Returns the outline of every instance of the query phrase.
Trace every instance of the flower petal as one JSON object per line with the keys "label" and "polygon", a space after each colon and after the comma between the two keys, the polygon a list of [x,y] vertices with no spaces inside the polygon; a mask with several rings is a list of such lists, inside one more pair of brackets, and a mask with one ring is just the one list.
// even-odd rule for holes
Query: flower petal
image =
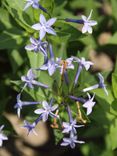
{"label": "flower petal", "polygon": [[37,109],[33,112],[36,114],[41,114],[45,112],[45,110],[43,109]]}
{"label": "flower petal", "polygon": [[46,121],[48,120],[48,113],[46,111],[45,114],[44,112],[42,118],[44,123]]}
{"label": "flower petal", "polygon": [[46,28],[46,32],[53,35],[56,35],[56,33],[53,28],[49,27],[50,28]]}
{"label": "flower petal", "polygon": [[41,25],[46,24],[46,20],[44,16],[45,15],[40,14],[40,23],[43,24]]}
{"label": "flower petal", "polygon": [[44,109],[46,109],[50,108],[50,107],[47,102],[48,101],[43,101],[42,104]]}
{"label": "flower petal", "polygon": [[25,49],[29,51],[31,51],[35,49],[37,47],[34,45],[29,45],[25,46]]}
{"label": "flower petal", "polygon": [[38,23],[33,25],[32,24],[32,28],[36,30],[39,30],[43,27]]}
{"label": "flower petal", "polygon": [[46,33],[47,32],[43,29],[41,29],[40,32],[40,40],[41,40],[45,37]]}
{"label": "flower petal", "polygon": [[58,107],[57,103],[56,105],[52,106],[51,109],[53,111],[55,111]]}
{"label": "flower petal", "polygon": [[88,33],[92,34],[92,27],[88,26],[87,31],[88,29]]}
{"label": "flower petal", "polygon": [[25,11],[25,10],[33,4],[33,2],[27,2],[23,10]]}
{"label": "flower petal", "polygon": [[87,27],[89,27],[85,24],[82,29],[82,33],[86,33],[87,31]]}
{"label": "flower petal", "polygon": [[55,23],[57,19],[56,18],[52,18],[48,20],[46,24],[49,26],[51,26]]}

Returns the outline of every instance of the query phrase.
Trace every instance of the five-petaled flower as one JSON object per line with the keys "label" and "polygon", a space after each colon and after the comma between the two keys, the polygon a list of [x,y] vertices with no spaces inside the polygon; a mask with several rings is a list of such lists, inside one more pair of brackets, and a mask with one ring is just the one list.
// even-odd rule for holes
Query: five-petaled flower
{"label": "five-petaled flower", "polygon": [[64,131],[63,129],[62,133],[67,133],[71,132],[75,134],[76,134],[76,128],[83,127],[85,125],[77,125],[76,122],[77,124],[76,120],[71,121],[73,122],[63,122]]}
{"label": "five-petaled flower", "polygon": [[41,102],[33,102],[25,101],[21,101],[20,97],[21,99],[21,94],[18,94],[17,97],[17,102],[15,106],[13,107],[17,109],[17,114],[19,118],[20,116],[21,110],[23,106],[26,106],[38,104]]}
{"label": "five-petaled flower", "polygon": [[63,143],[62,141],[61,146],[66,146],[70,145],[70,146],[72,149],[75,148],[75,143],[80,143],[81,144],[85,142],[83,141],[81,141],[77,140],[77,136],[71,133],[70,136],[70,138],[63,138]]}
{"label": "five-petaled flower", "polygon": [[54,114],[53,115],[53,111],[55,111],[58,107],[58,105],[57,104],[53,106],[52,107],[53,101],[53,99],[51,99],[49,104],[48,105],[47,101],[43,101],[42,104],[43,108],[38,109],[34,111],[36,114],[42,114],[42,118],[43,122],[47,121],[48,119],[48,117],[49,115],[54,118],[59,118],[59,116]]}
{"label": "five-petaled flower", "polygon": [[48,86],[42,83],[35,80],[34,80],[36,77],[32,70],[33,69],[29,69],[26,76],[22,76],[21,79],[24,83],[25,81],[25,85],[23,86],[28,86],[30,88],[34,88],[33,85],[36,85],[41,87],[48,88]]}
{"label": "five-petaled flower", "polygon": [[91,91],[91,90],[99,88],[102,88],[107,96],[108,96],[108,92],[106,88],[106,85],[104,83],[104,76],[103,78],[102,74],[98,73],[99,83],[89,87],[83,89],[83,92]]}
{"label": "five-petaled flower", "polygon": [[28,136],[31,131],[33,134],[37,135],[36,131],[34,129],[36,125],[35,122],[31,124],[25,120],[24,123],[23,129],[24,128],[26,128],[28,131]]}
{"label": "five-petaled flower", "polygon": [[56,70],[57,66],[58,66],[54,59],[54,54],[52,50],[52,46],[50,45],[49,45],[50,59],[48,59],[46,63],[36,70],[48,70],[49,75],[52,76]]}
{"label": "five-petaled flower", "polygon": [[3,134],[2,130],[4,127],[4,125],[3,125],[1,126],[0,127],[0,148],[2,145],[4,140],[8,140],[8,137]]}
{"label": "five-petaled flower", "polygon": [[87,17],[83,15],[82,14],[82,19],[84,23],[84,25],[82,29],[82,33],[86,33],[87,32],[91,34],[92,32],[92,26],[95,26],[97,23],[97,21],[91,20],[90,21],[92,13],[93,10],[91,10],[91,11],[88,17]]}
{"label": "five-petaled flower", "polygon": [[48,44],[45,40],[43,43],[40,39],[36,39],[32,37],[30,37],[30,40],[31,44],[25,46],[25,49],[29,51],[33,51],[37,53],[38,52],[42,52],[44,55],[45,56],[47,57],[47,49],[46,51],[47,47],[47,43]]}
{"label": "five-petaled flower", "polygon": [[60,69],[60,74],[63,75],[66,70],[69,69],[74,69],[74,65],[72,64],[73,58],[68,58],[65,60],[60,59],[62,58],[56,58],[56,63],[59,65],[56,67]]}
{"label": "five-petaled flower", "polygon": [[46,20],[44,16],[45,15],[40,14],[40,23],[35,24],[31,27],[34,29],[40,31],[40,38],[41,40],[45,37],[46,33],[53,34],[51,35],[56,35],[56,33],[52,27],[51,26],[56,22],[56,18],[52,18],[47,21]]}
{"label": "five-petaled flower", "polygon": [[89,99],[83,104],[83,107],[87,109],[87,115],[91,114],[92,110],[92,109],[94,106],[96,102],[93,101],[95,96],[94,94],[92,98],[91,97],[89,93],[87,93]]}
{"label": "five-petaled flower", "polygon": [[86,61],[84,57],[83,57],[80,59],[76,57],[72,56],[72,57],[74,60],[74,62],[77,62],[79,64],[76,74],[74,82],[74,85],[76,85],[78,81],[78,79],[83,68],[86,68],[84,69],[89,70],[90,66],[93,65],[93,62],[89,61]]}
{"label": "five-petaled flower", "polygon": [[39,7],[39,2],[38,4],[39,0],[26,0],[26,3],[24,9],[25,10],[31,6],[36,9],[40,8]]}

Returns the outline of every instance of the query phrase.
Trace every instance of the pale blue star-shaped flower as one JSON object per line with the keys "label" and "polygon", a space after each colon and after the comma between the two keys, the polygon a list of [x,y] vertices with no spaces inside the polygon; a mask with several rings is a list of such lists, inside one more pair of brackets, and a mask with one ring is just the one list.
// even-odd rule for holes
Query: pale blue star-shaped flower
{"label": "pale blue star-shaped flower", "polygon": [[78,69],[76,73],[74,84],[75,86],[77,84],[78,80],[78,79],[83,68],[86,68],[84,69],[89,70],[90,66],[94,65],[92,64],[94,63],[90,61],[86,61],[84,57],[83,57],[80,59],[76,57],[73,56],[72,58],[73,58],[75,63],[76,61],[79,65]]}
{"label": "pale blue star-shaped flower", "polygon": [[39,1],[41,0],[26,0],[26,2],[25,6],[23,10],[25,11],[27,9],[31,6],[33,7],[31,8],[38,9],[39,8],[40,9],[46,13],[47,13],[47,10],[39,4]]}
{"label": "pale blue star-shaped flower", "polygon": [[83,127],[85,125],[77,125],[76,122],[77,124],[76,120],[71,121],[73,122],[63,122],[64,131],[63,129],[62,133],[67,133],[71,132],[75,134],[76,134],[76,128]]}
{"label": "pale blue star-shaped flower", "polygon": [[56,35],[56,33],[52,27],[51,26],[56,22],[56,18],[52,18],[47,21],[46,20],[44,16],[45,15],[40,14],[40,23],[35,24],[31,27],[34,29],[38,31],[40,31],[40,40],[41,40],[45,37],[46,33],[54,35]]}
{"label": "pale blue star-shaped flower", "polygon": [[106,88],[106,86],[104,82],[104,78],[101,73],[98,73],[99,83],[99,88],[102,88],[107,96],[108,96],[108,92]]}
{"label": "pale blue star-shaped flower", "polygon": [[25,101],[21,101],[20,97],[21,99],[21,94],[18,94],[17,97],[17,102],[15,106],[13,107],[17,109],[17,114],[20,119],[20,116],[21,110],[23,106],[26,106],[38,104],[41,102],[33,102]]}
{"label": "pale blue star-shaped flower", "polygon": [[61,76],[67,69],[74,69],[74,66],[72,62],[73,60],[73,58],[68,58],[65,60],[60,59],[62,58],[56,58],[56,63],[59,65],[56,67],[60,69],[60,72]]}
{"label": "pale blue star-shaped flower", "polygon": [[34,129],[36,125],[35,122],[31,124],[25,120],[24,123],[23,129],[24,128],[26,128],[28,132],[28,136],[30,133],[31,132],[35,135],[37,135],[36,131]]}
{"label": "pale blue star-shaped flower", "polygon": [[36,9],[40,8],[39,7],[39,2],[38,4],[39,0],[26,0],[26,3],[24,9],[25,10],[29,8],[31,6]]}
{"label": "pale blue star-shaped flower", "polygon": [[34,130],[37,124],[42,120],[42,116],[39,116],[33,123],[29,123],[29,122],[25,120],[24,122],[24,126],[21,126],[26,129],[27,129],[28,133],[28,136],[31,132],[35,135],[37,135],[36,131]]}
{"label": "pale blue star-shaped flower", "polygon": [[95,96],[94,94],[92,98],[91,97],[89,93],[87,93],[89,99],[83,104],[83,107],[87,109],[87,115],[91,114],[92,110],[92,109],[96,103],[96,102],[93,101]]}
{"label": "pale blue star-shaped flower", "polygon": [[25,86],[29,86],[28,87],[33,89],[34,88],[33,85],[36,85],[41,87],[48,88],[48,86],[42,83],[35,80],[36,77],[32,70],[33,69],[29,69],[26,76],[22,76],[21,79],[24,83],[25,81]]}
{"label": "pale blue star-shaped flower", "polygon": [[45,40],[43,43],[40,39],[36,39],[32,37],[30,37],[30,40],[31,44],[25,46],[25,49],[29,51],[33,51],[37,53],[38,52],[42,52],[44,56],[48,57],[47,56],[47,44],[48,44]]}
{"label": "pale blue star-shaped flower", "polygon": [[77,140],[77,136],[71,133],[69,138],[63,138],[63,143],[62,141],[61,146],[66,146],[70,145],[70,146],[72,149],[75,148],[75,144],[77,143],[81,143],[80,144],[84,143],[84,141],[81,141]]}
{"label": "pale blue star-shaped flower", "polygon": [[84,125],[76,125],[77,121],[76,123],[76,120],[73,119],[70,107],[68,106],[66,107],[69,118],[69,122],[63,122],[63,126],[64,130],[63,129],[62,133],[69,133],[72,134],[70,133],[76,134],[76,128],[82,127]]}
{"label": "pale blue star-shaped flower", "polygon": [[90,21],[92,14],[93,10],[91,10],[91,11],[88,17],[87,17],[83,15],[82,14],[82,19],[84,23],[83,22],[84,25],[82,29],[82,33],[86,33],[87,32],[91,34],[92,32],[92,26],[93,26],[97,25],[97,21],[91,20]]}
{"label": "pale blue star-shaped flower", "polygon": [[102,88],[107,96],[108,96],[108,92],[106,88],[106,85],[104,83],[104,77],[99,73],[98,72],[99,84],[96,84],[94,85],[83,89],[83,92],[85,92],[93,90],[98,88]]}
{"label": "pale blue star-shaped flower", "polygon": [[54,54],[52,50],[52,45],[49,45],[50,59],[48,59],[48,61],[37,70],[48,70],[49,75],[52,76],[56,70],[57,66],[56,62],[54,60]]}
{"label": "pale blue star-shaped flower", "polygon": [[36,114],[41,114],[42,116],[43,123],[44,122],[48,120],[48,116],[55,117],[53,118],[57,118],[60,116],[53,114],[53,110],[54,112],[58,107],[58,105],[57,104],[53,106],[52,107],[53,100],[53,98],[48,105],[47,101],[43,101],[42,104],[43,108],[38,109],[34,111]]}
{"label": "pale blue star-shaped flower", "polygon": [[0,146],[1,148],[4,140],[8,140],[8,137],[4,135],[2,131],[4,127],[4,125],[0,126]]}

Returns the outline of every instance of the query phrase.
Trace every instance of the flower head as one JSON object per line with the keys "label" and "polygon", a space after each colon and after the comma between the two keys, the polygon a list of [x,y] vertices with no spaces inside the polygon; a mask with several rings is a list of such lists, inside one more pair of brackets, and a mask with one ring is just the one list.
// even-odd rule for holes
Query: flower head
{"label": "flower head", "polygon": [[104,83],[104,76],[103,78],[102,74],[98,73],[99,83],[99,88],[103,88],[106,95],[108,95],[108,90],[107,92],[106,85]]}
{"label": "flower head", "polygon": [[37,134],[34,129],[36,125],[35,122],[31,124],[25,120],[24,123],[23,129],[24,128],[26,128],[28,131],[28,136],[30,132],[34,133],[36,136]]}
{"label": "flower head", "polygon": [[83,104],[83,107],[87,109],[87,115],[91,114],[93,106],[94,106],[96,102],[93,102],[95,95],[93,95],[92,99],[89,93],[87,93],[89,99]]}
{"label": "flower head", "polygon": [[27,86],[31,88],[33,88],[33,85],[42,86],[40,87],[48,88],[48,86],[42,83],[35,80],[34,80],[36,77],[32,70],[33,69],[29,69],[26,76],[22,76],[21,79],[24,83],[25,81],[25,86]]}
{"label": "flower head", "polygon": [[54,54],[52,50],[52,46],[50,45],[49,45],[50,59],[43,65],[38,69],[43,70],[48,70],[49,75],[52,76],[56,70],[57,66],[56,62],[54,60]]}
{"label": "flower head", "polygon": [[34,29],[40,31],[40,40],[41,40],[45,37],[46,33],[53,34],[51,35],[56,35],[56,33],[52,27],[51,26],[56,22],[56,18],[52,18],[47,21],[46,20],[44,16],[44,15],[41,14],[40,17],[40,23],[35,24],[31,27]]}
{"label": "flower head", "polygon": [[5,125],[0,126],[0,148],[2,145],[4,140],[8,140],[8,137],[6,136],[2,133],[2,128],[3,130],[4,126]]}
{"label": "flower head", "polygon": [[76,120],[71,121],[73,122],[63,122],[64,131],[63,129],[62,133],[67,133],[71,132],[75,134],[76,134],[76,128],[83,127],[85,125],[77,125],[76,122],[77,124]]}
{"label": "flower head", "polygon": [[24,9],[25,10],[31,6],[36,9],[40,8],[39,7],[39,3],[37,3],[41,0],[26,0],[26,3]]}
{"label": "flower head", "polygon": [[99,73],[98,72],[99,83],[89,87],[83,89],[83,92],[85,92],[95,89],[100,88],[104,89],[105,94],[108,96],[108,92],[106,88],[106,85],[104,84],[104,80],[103,76]]}
{"label": "flower head", "polygon": [[87,32],[91,34],[92,32],[92,26],[95,26],[97,23],[97,21],[91,20],[90,21],[93,10],[91,10],[91,11],[88,17],[87,17],[83,15],[82,16],[82,20],[84,21],[84,25],[82,29],[82,33],[86,33]]}
{"label": "flower head", "polygon": [[83,57],[80,59],[76,57],[73,56],[72,58],[74,59],[74,62],[78,62],[79,64],[80,65],[86,69],[87,70],[89,70],[90,66],[94,64],[94,63],[90,61],[86,61],[84,57]]}
{"label": "flower head", "polygon": [[46,55],[47,57],[46,47],[47,49],[47,42],[42,42],[39,38],[38,40],[32,37],[30,37],[30,42],[32,43],[26,46],[25,47],[26,50],[30,51],[39,52],[39,51],[43,53],[45,57]]}
{"label": "flower head", "polygon": [[92,65],[94,64],[90,61],[86,61],[84,57],[83,57],[80,59],[76,57],[72,56],[72,57],[74,60],[75,63],[76,61],[79,65],[78,69],[77,70],[74,82],[74,85],[76,85],[78,81],[78,79],[82,70],[82,68],[85,68],[87,71],[89,69],[91,65]]}
{"label": "flower head", "polygon": [[19,118],[20,116],[21,110],[23,106],[33,105],[41,103],[39,102],[33,102],[25,101],[21,101],[20,97],[21,99],[21,94],[18,94],[17,97],[17,102],[15,106],[13,107],[17,109],[17,114]]}
{"label": "flower head", "polygon": [[53,115],[53,111],[55,111],[58,107],[58,105],[56,105],[52,106],[53,100],[52,98],[50,102],[48,105],[47,101],[43,101],[42,104],[43,108],[35,110],[34,112],[37,114],[42,114],[42,119],[44,122],[48,120],[48,116],[50,115],[52,117],[57,118],[58,116],[54,114]]}
{"label": "flower head", "polygon": [[75,148],[75,143],[80,143],[81,144],[85,142],[83,141],[81,141],[77,140],[77,136],[75,136],[75,135],[71,133],[70,136],[70,138],[63,138],[63,143],[62,141],[61,146],[66,146],[70,145],[70,146],[72,149]]}
{"label": "flower head", "polygon": [[60,73],[61,75],[68,69],[74,69],[74,65],[72,64],[73,58],[69,58],[65,60],[63,60],[60,58],[56,58],[56,63],[59,65],[56,67],[60,69]]}

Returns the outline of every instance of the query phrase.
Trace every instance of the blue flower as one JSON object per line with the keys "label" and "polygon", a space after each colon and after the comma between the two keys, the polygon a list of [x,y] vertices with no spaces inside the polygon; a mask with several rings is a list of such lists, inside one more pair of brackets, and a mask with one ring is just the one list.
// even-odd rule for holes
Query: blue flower
{"label": "blue flower", "polygon": [[47,10],[40,5],[39,2],[41,0],[26,0],[26,4],[23,10],[25,10],[31,6],[36,9],[40,8],[40,9],[46,13],[47,13]]}
{"label": "blue flower", "polygon": [[99,84],[96,84],[92,86],[88,87],[84,89],[83,88],[83,92],[85,92],[95,89],[100,88],[104,89],[105,94],[108,96],[108,92],[106,88],[106,85],[104,84],[104,80],[103,76],[99,73],[98,72]]}
{"label": "blue flower", "polygon": [[93,101],[95,96],[95,93],[91,99],[91,97],[89,93],[87,93],[89,99],[83,104],[83,107],[87,109],[87,115],[91,114],[92,110],[92,109],[94,106],[96,102]]}
{"label": "blue flower", "polygon": [[82,16],[82,20],[84,21],[84,25],[82,29],[82,33],[86,33],[87,32],[91,34],[92,32],[92,26],[93,26],[97,25],[97,21],[91,20],[90,20],[93,10],[91,10],[91,11],[88,17],[87,17],[83,15]]}
{"label": "blue flower", "polygon": [[13,107],[17,109],[17,114],[20,119],[20,115],[22,107],[25,106],[38,104],[41,102],[33,102],[25,101],[21,101],[20,97],[21,99],[21,94],[18,94],[17,97],[17,102],[15,106]]}
{"label": "blue flower", "polygon": [[47,44],[49,44],[45,41],[46,42],[42,42],[39,38],[38,40],[32,37],[30,37],[30,40],[31,44],[25,46],[25,49],[29,51],[33,51],[37,53],[38,52],[42,52],[44,55],[45,56],[47,57]]}
{"label": "blue flower", "polygon": [[81,144],[85,142],[83,141],[81,141],[77,140],[77,136],[76,136],[72,133],[71,133],[69,138],[63,138],[63,143],[62,141],[61,146],[66,146],[70,145],[70,146],[72,149],[76,147],[75,146],[76,143],[80,143]]}
{"label": "blue flower", "polygon": [[63,122],[64,131],[63,129],[62,133],[67,133],[71,132],[75,134],[76,134],[76,128],[83,127],[85,125],[77,125],[76,122],[77,124],[76,120],[74,120],[70,122]]}
{"label": "blue flower", "polygon": [[78,79],[83,68],[86,68],[84,69],[89,70],[90,66],[94,64],[90,61],[86,61],[84,57],[83,57],[80,59],[76,57],[73,56],[72,58],[73,58],[75,63],[76,62],[79,64],[78,69],[76,73],[74,84],[75,86],[77,84],[78,80]]}
{"label": "blue flower", "polygon": [[35,80],[34,80],[36,77],[32,70],[33,69],[29,69],[26,76],[22,76],[21,79],[24,83],[25,81],[25,85],[23,86],[27,86],[31,88],[34,88],[33,85],[36,85],[41,87],[48,88],[48,86],[42,83]]}
{"label": "blue flower", "polygon": [[49,45],[50,59],[48,59],[46,63],[36,70],[48,70],[49,75],[52,76],[56,70],[57,66],[56,62],[54,60],[54,54],[52,50],[52,45]]}
{"label": "blue flower", "polygon": [[48,116],[50,115],[52,117],[57,118],[60,116],[53,114],[53,110],[54,112],[58,107],[58,105],[57,104],[53,106],[52,107],[53,100],[52,98],[50,102],[48,105],[47,101],[43,101],[42,104],[43,108],[35,110],[34,112],[37,114],[41,114],[42,116],[43,123],[44,122],[48,120]]}
{"label": "blue flower", "polygon": [[24,123],[23,129],[24,128],[26,128],[28,131],[28,136],[31,131],[33,134],[37,135],[36,131],[34,129],[36,125],[35,122],[31,124],[25,120]]}
{"label": "blue flower", "polygon": [[8,140],[8,137],[4,135],[2,131],[4,127],[4,125],[0,126],[0,146],[1,148],[4,140]]}
{"label": "blue flower", "polygon": [[59,65],[56,67],[60,69],[60,73],[61,75],[65,73],[63,72],[66,71],[68,69],[74,69],[74,65],[72,64],[73,58],[68,58],[65,60],[60,59],[62,58],[56,58],[56,63]]}
{"label": "blue flower", "polygon": [[40,14],[40,23],[35,24],[31,27],[34,29],[40,31],[40,40],[41,40],[45,37],[46,33],[53,34],[51,35],[56,35],[56,33],[52,27],[51,26],[56,22],[56,18],[52,18],[47,21],[46,20],[44,16],[45,15]]}
{"label": "blue flower", "polygon": [[66,133],[71,133],[76,134],[76,128],[82,127],[84,125],[76,125],[77,121],[76,123],[76,120],[73,120],[71,111],[69,106],[67,106],[67,110],[69,118],[69,122],[63,122],[63,124],[64,130],[61,132]]}
{"label": "blue flower", "polygon": [[24,128],[26,128],[28,131],[28,136],[30,133],[31,132],[36,135],[37,135],[36,131],[34,130],[37,124],[42,120],[42,116],[39,116],[33,123],[29,123],[29,122],[25,120],[24,123],[23,129]]}
{"label": "blue flower", "polygon": [[64,20],[67,22],[71,22],[81,24],[83,24],[82,33],[86,33],[87,32],[91,34],[92,32],[92,26],[93,26],[97,25],[97,21],[91,20],[90,21],[93,10],[91,10],[91,11],[88,17],[87,17],[83,15],[82,16],[81,15],[82,19],[70,19],[68,18]]}

